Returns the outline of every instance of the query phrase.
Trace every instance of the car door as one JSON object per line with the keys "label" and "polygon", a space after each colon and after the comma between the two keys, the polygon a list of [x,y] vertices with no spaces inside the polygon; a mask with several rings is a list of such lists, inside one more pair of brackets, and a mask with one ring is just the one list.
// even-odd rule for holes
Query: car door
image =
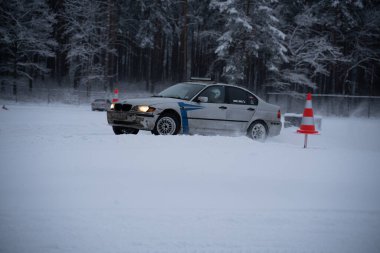
{"label": "car door", "polygon": [[[227,109],[225,102],[225,87],[221,85],[214,85],[207,88],[203,91],[194,99],[194,103],[202,109],[191,110],[187,111],[188,122],[189,126],[189,132],[209,134],[217,134],[225,130],[226,109]],[[206,101],[200,102],[199,97],[207,98]]]}
{"label": "car door", "polygon": [[256,111],[258,103],[258,99],[254,95],[247,91],[243,89],[237,87],[227,86],[226,89],[226,99],[227,103],[226,116],[226,121],[227,127],[230,131],[237,132],[245,132],[248,127],[249,122],[252,118]]}

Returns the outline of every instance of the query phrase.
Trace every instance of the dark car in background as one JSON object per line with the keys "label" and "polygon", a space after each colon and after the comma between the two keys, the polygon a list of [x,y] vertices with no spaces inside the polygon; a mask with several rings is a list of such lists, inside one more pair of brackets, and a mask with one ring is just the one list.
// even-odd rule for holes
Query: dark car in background
{"label": "dark car in background", "polygon": [[108,110],[111,104],[112,104],[110,100],[108,99],[96,99],[91,103],[91,107],[92,111],[98,110],[99,111],[104,111]]}

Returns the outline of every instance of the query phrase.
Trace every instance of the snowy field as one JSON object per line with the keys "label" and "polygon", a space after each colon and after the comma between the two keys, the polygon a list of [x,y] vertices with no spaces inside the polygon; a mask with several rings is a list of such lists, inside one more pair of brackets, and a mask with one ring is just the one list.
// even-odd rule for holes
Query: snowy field
{"label": "snowy field", "polygon": [[161,252],[216,252],[267,252],[343,252],[380,252],[380,119],[323,118],[321,135],[309,137],[309,149],[303,149],[303,136],[295,134],[296,128],[283,129],[281,135],[270,139],[265,143],[256,143],[245,137],[157,136],[142,132],[136,136],[115,136],[107,124],[105,112],[92,112],[88,106],[21,104],[8,104],[8,111],[0,109],[0,253],[15,253],[76,252],[83,253],[106,252],[118,253]]}

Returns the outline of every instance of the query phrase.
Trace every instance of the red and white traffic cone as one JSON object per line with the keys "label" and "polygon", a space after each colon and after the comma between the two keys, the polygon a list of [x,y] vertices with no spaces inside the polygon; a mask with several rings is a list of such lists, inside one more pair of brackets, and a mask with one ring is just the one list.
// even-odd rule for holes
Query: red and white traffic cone
{"label": "red and white traffic cone", "polygon": [[315,130],[314,117],[314,115],[312,107],[312,97],[311,93],[308,93],[307,96],[306,102],[303,114],[303,116],[300,128],[296,131],[298,132],[296,133],[305,134],[304,148],[307,148],[307,138],[309,134],[318,134],[318,131]]}
{"label": "red and white traffic cone", "polygon": [[114,98],[112,99],[112,103],[115,103],[119,101],[118,94],[119,92],[117,88],[115,88],[114,91]]}

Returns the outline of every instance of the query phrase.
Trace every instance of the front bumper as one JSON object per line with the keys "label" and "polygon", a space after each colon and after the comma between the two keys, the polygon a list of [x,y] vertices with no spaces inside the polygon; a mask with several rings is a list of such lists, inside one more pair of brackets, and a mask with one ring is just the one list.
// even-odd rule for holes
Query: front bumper
{"label": "front bumper", "polygon": [[91,106],[92,110],[102,110],[104,111],[108,109],[109,107],[108,105],[102,104],[98,105],[100,104],[92,104]]}
{"label": "front bumper", "polygon": [[150,131],[154,129],[156,120],[157,120],[158,116],[158,115],[151,113],[146,113],[128,112],[109,110],[107,112],[107,120],[109,125],[133,128],[143,130],[148,130]]}

